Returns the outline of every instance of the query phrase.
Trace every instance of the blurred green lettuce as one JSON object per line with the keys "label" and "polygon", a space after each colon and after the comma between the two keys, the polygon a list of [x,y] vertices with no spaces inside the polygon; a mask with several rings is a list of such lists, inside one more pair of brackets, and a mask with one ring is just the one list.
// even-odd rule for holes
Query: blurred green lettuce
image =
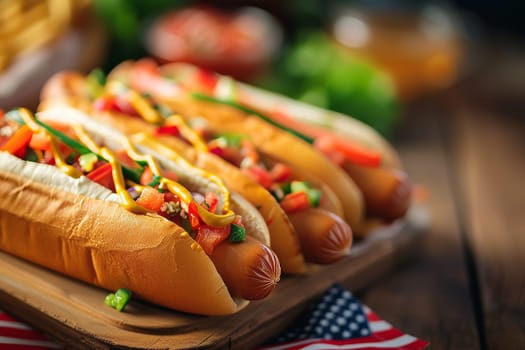
{"label": "blurred green lettuce", "polygon": [[338,45],[322,32],[318,31],[313,31],[302,35],[283,52],[282,58],[278,60],[272,72],[255,83],[263,87],[314,105],[347,114],[368,124],[387,137],[391,131],[399,113],[399,104],[394,85],[390,77],[384,72],[365,59],[354,56],[348,51]]}

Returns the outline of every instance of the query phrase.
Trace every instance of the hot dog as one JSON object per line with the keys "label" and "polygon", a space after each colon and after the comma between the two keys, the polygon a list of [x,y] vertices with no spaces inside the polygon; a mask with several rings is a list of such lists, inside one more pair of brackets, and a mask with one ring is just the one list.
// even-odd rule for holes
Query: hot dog
{"label": "hot dog", "polygon": [[[331,188],[333,192],[337,194],[342,205],[345,221],[352,227],[362,221],[364,214],[364,206],[362,194],[353,181],[343,170],[333,164],[311,147],[310,138],[302,139],[295,134],[283,131],[270,122],[265,116],[255,113],[247,113],[230,105],[211,102],[198,93],[198,89],[187,82],[194,79],[190,76],[186,76],[176,81],[163,77],[164,69],[172,66],[160,67],[155,66],[149,61],[140,61],[136,63],[125,62],[115,68],[109,75],[109,80],[125,81],[137,90],[152,94],[157,100],[167,104],[176,112],[188,118],[199,116],[205,118],[212,129],[218,133],[225,133],[235,131],[240,131],[250,136],[257,147],[262,151],[288,164],[292,164],[314,176]],[[173,86],[178,86],[178,91],[174,93]]]}
{"label": "hot dog", "polygon": [[[312,260],[325,264],[333,263],[349,253],[349,248],[352,242],[352,237],[346,234],[347,224],[338,216],[326,210],[318,208],[311,208],[290,214],[290,218],[300,236],[300,240],[303,252],[306,258]],[[302,239],[303,235],[308,236],[310,239]]]}
{"label": "hot dog", "polygon": [[[274,253],[266,247],[269,238],[266,226],[257,211],[244,199],[230,193],[220,182],[203,175],[201,171],[178,164],[155,154],[146,147],[136,147],[130,140],[110,129],[94,124],[82,124],[90,118],[47,111],[35,118],[23,108],[1,119],[0,157],[0,249],[67,275],[109,290],[129,288],[137,297],[156,304],[182,311],[207,315],[230,314],[245,306],[249,301],[263,298],[272,291],[280,277],[280,266]],[[138,184],[147,167],[154,173],[152,184]],[[236,279],[239,264],[245,267],[245,273]],[[243,237],[245,233],[258,239]],[[229,209],[229,201],[235,212]]]}
{"label": "hot dog", "polygon": [[[232,79],[204,71],[192,66],[183,64],[173,64],[156,67],[151,62],[142,60],[134,64],[129,62],[114,71],[115,79],[126,80],[134,87],[153,93],[185,108],[189,105],[197,105],[185,102],[185,92],[190,92],[193,98],[228,107],[232,107],[249,119],[249,115],[256,115],[285,131],[307,140],[355,181],[365,206],[364,215],[352,222],[355,233],[360,236],[367,234],[361,228],[366,227],[365,216],[373,221],[378,219],[387,222],[403,217],[410,205],[411,193],[411,182],[402,169],[398,155],[389,143],[371,128],[352,118],[311,106],[234,81]],[[323,179],[329,175],[305,161],[298,160],[304,169],[323,174]],[[224,125],[224,116],[209,113],[207,118]],[[201,107],[193,111],[203,114],[207,108]],[[255,126],[251,131],[256,134],[260,128]],[[174,86],[178,86],[178,91],[174,91]]]}
{"label": "hot dog", "polygon": [[[169,117],[161,123],[153,123],[144,117],[149,111],[130,110],[128,114],[137,115],[134,119],[121,111],[109,108],[98,110],[92,107],[98,105],[102,100],[106,106],[113,98],[122,98],[118,103],[124,103],[126,97],[112,91],[120,89],[109,87],[107,93],[90,105],[88,101],[93,100],[86,88],[86,78],[74,72],[63,72],[53,77],[44,87],[40,109],[45,110],[53,106],[65,104],[89,111],[90,115],[96,120],[110,125],[128,134],[140,132],[153,135],[163,144],[184,154],[190,162],[221,175],[232,189],[243,195],[253,204],[259,207],[269,226],[273,250],[277,253],[284,272],[289,273],[305,272],[305,266],[300,245],[311,246],[321,243],[320,238],[333,241],[332,235],[345,236],[340,246],[334,246],[333,250],[339,248],[339,252],[327,251],[328,256],[323,257],[321,252],[307,255],[307,262],[322,263],[332,262],[348,254],[352,240],[350,227],[341,220],[338,230],[333,231],[326,225],[322,235],[307,229],[300,233],[296,231],[268,191],[255,186],[253,179],[257,181],[273,194],[287,211],[295,211],[298,205],[303,206],[307,191],[313,194],[321,194],[321,203],[316,204],[339,215],[343,214],[341,205],[337,197],[328,186],[298,168],[280,163],[275,158],[256,149],[252,149],[253,145],[240,134],[221,135],[218,141],[209,132],[205,132],[209,137],[208,142],[186,125],[184,121]],[[289,188],[283,192],[282,183],[297,188],[306,183],[313,187],[305,192],[303,196],[288,196]],[[323,210],[312,216],[304,216],[304,222],[312,222],[325,214],[328,221],[332,216]],[[171,133],[181,134],[194,146],[191,150],[174,135],[166,135]],[[218,146],[224,143],[229,143],[227,136],[234,138],[238,148],[231,145]],[[157,144],[157,151],[169,155],[169,151]],[[254,153],[247,160],[254,164],[248,167],[245,161],[246,153]],[[223,158],[218,160],[208,154],[209,150]],[[151,137],[141,136],[142,142],[151,142]],[[272,170],[272,174],[266,169],[259,167],[263,163]],[[245,148],[239,149],[239,144],[244,144]],[[281,179],[272,178],[273,174]],[[243,176],[241,171],[249,176]]]}

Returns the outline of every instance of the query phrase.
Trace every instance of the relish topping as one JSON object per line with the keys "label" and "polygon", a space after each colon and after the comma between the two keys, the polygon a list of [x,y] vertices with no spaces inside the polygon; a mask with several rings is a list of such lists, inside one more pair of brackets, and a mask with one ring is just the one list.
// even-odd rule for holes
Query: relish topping
{"label": "relish topping", "polygon": [[[5,151],[25,160],[54,165],[69,176],[78,178],[83,175],[116,193],[123,207],[133,212],[142,214],[150,212],[154,212],[178,224],[191,234],[208,254],[212,254],[214,247],[229,238],[233,242],[240,241],[245,231],[240,217],[228,209],[229,193],[220,180],[213,178],[225,199],[223,207],[219,209],[217,194],[210,192],[205,194],[191,193],[176,180],[177,176],[162,168],[153,156],[139,153],[127,137],[118,140],[124,150],[113,151],[96,143],[80,124],[73,124],[69,130],[62,132],[38,120],[27,109],[20,109],[13,113],[20,124],[7,140],[0,140],[1,151]],[[66,132],[70,133],[80,141],[67,137]]]}

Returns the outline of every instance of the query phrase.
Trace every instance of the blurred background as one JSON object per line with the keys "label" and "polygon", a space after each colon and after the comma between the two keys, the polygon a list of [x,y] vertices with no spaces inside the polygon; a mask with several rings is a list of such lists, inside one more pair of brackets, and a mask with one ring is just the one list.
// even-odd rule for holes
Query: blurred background
{"label": "blurred background", "polygon": [[5,109],[20,105],[36,106],[40,86],[54,72],[64,69],[75,69],[85,72],[99,66],[106,72],[123,60],[151,56],[162,62],[189,62],[310,103],[350,115],[367,123],[386,136],[390,135],[407,105],[447,88],[474,74],[482,65],[487,64],[486,46],[490,41],[510,40],[523,45],[525,30],[522,18],[523,1],[476,1],[472,0],[438,1],[381,0],[361,1],[294,0],[290,1],[260,0],[195,1],[185,0],[0,0],[0,107]]}

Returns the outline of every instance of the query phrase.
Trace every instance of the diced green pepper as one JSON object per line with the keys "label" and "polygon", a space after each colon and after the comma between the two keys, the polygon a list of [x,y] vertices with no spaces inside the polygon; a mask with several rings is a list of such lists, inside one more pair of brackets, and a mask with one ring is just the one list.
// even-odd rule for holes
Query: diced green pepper
{"label": "diced green pepper", "polygon": [[[59,139],[63,143],[71,148],[77,153],[81,155],[92,153],[90,149],[82,144],[73,139],[61,132],[55,129],[39,120],[40,119],[35,118],[35,120],[41,127],[45,129],[51,134]],[[132,169],[122,165],[122,169],[124,177],[132,181],[136,182],[140,182],[140,177],[142,173],[143,169]],[[10,111],[5,115],[6,119],[11,120],[20,124],[23,125],[25,124],[22,118],[21,118],[17,109],[15,109]],[[145,162],[139,161],[138,164],[144,166]],[[99,159],[104,160],[101,156],[97,155]]]}
{"label": "diced green pepper", "polygon": [[105,299],[105,304],[111,307],[116,309],[118,311],[123,311],[130,300],[132,292],[128,290],[123,288],[119,288],[114,294],[112,293],[108,294]]}
{"label": "diced green pepper", "polygon": [[290,190],[292,193],[295,192],[303,191],[308,192],[309,189],[311,188],[307,182],[301,181],[292,181],[290,185]]}
{"label": "diced green pepper", "polygon": [[239,225],[235,224],[231,224],[229,240],[231,242],[241,242],[245,240],[246,236],[246,232],[245,228]]}
{"label": "diced green pepper", "polygon": [[301,181],[292,181],[290,185],[290,191],[291,193],[300,192],[302,191],[306,193],[308,198],[308,201],[311,207],[315,207],[319,206],[321,198],[321,191],[317,189],[311,187],[307,182]]}
{"label": "diced green pepper", "polygon": [[103,94],[104,87],[107,79],[105,73],[101,69],[97,68],[89,73],[86,79],[88,90],[93,98],[97,98]]}
{"label": "diced green pepper", "polygon": [[317,189],[309,189],[307,192],[309,204],[313,207],[317,207],[320,205],[321,197],[321,191]]}
{"label": "diced green pepper", "polygon": [[235,133],[224,133],[219,135],[216,139],[217,142],[221,145],[235,147],[239,147],[240,144],[242,140],[247,138],[247,135],[243,134]]}
{"label": "diced green pepper", "polygon": [[98,156],[96,154],[92,153],[88,153],[80,156],[78,160],[81,167],[85,172],[89,172],[92,171],[95,165],[98,160]]}

